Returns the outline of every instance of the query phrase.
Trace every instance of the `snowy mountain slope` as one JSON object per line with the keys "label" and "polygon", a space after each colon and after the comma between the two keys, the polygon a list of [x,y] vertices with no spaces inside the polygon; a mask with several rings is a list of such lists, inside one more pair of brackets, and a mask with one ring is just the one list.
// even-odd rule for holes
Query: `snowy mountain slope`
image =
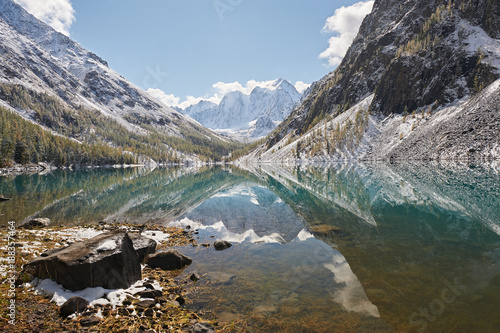
{"label": "snowy mountain slope", "polygon": [[[464,1],[440,1],[434,0],[414,1],[376,0],[372,12],[365,19],[358,34],[339,67],[312,86],[310,93],[282,124],[271,134],[264,145],[246,159],[255,161],[259,156],[264,156],[266,161],[278,160],[359,158],[382,159],[392,158],[403,159],[486,159],[497,156],[495,148],[500,140],[498,131],[494,131],[500,121],[500,113],[495,102],[496,81],[500,76],[500,2],[488,0]],[[438,151],[429,152],[438,145],[430,145],[427,152],[408,149],[400,150],[394,154],[380,148],[411,147],[414,142],[409,138],[424,137],[427,133],[435,133],[434,144],[451,132],[456,136]],[[332,132],[338,128],[327,127],[325,132],[325,124],[347,112],[352,112],[369,96],[373,96],[366,109],[369,113],[367,121],[360,121],[358,125],[352,123],[352,118],[338,118],[342,136]],[[442,119],[438,114],[444,115],[450,107],[465,103],[474,96],[474,117],[465,116],[469,111],[466,104],[444,125],[438,121],[428,122],[428,126],[421,126],[428,118]],[[403,133],[387,125],[395,118],[399,119],[401,126],[408,129]],[[472,128],[468,135],[462,137],[457,128],[450,128],[454,124],[467,130]],[[472,155],[466,152],[477,140],[481,142]],[[301,141],[299,152],[286,146]],[[315,138],[314,147],[309,146],[311,140],[300,140],[311,136]],[[355,143],[346,146],[345,142],[353,139]],[[331,146],[342,146],[341,152]],[[491,133],[490,138],[478,133]],[[416,115],[421,115],[418,122]]]}
{"label": "snowy mountain slope", "polygon": [[[108,67],[107,63],[66,36],[56,31],[27,12],[20,6],[11,0],[0,0],[0,83],[22,85],[29,90],[47,94],[57,98],[71,109],[80,107],[100,111],[102,115],[113,119],[128,130],[141,135],[147,135],[153,130],[164,135],[186,139],[186,132],[197,133],[209,140],[221,140],[215,134],[151,97],[139,88]],[[171,151],[171,147],[164,148]]]}
{"label": "snowy mountain slope", "polygon": [[277,125],[287,117],[301,97],[301,95],[292,84],[283,79],[277,79],[265,87],[255,87],[248,96],[240,91],[230,92],[224,96],[219,105],[206,101],[202,101],[195,105],[186,108],[183,112],[199,122],[203,125],[216,131],[240,139],[255,139],[266,135],[270,132],[275,129]]}

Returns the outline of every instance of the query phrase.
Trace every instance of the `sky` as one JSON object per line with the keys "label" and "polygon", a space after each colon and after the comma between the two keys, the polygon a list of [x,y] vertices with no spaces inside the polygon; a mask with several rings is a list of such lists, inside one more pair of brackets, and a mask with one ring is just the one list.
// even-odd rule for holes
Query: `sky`
{"label": "sky", "polygon": [[270,81],[280,78],[288,80],[301,91],[333,70],[340,62],[356,34],[363,19],[371,10],[374,1],[326,0],[139,0],[15,0],[31,13],[57,30],[67,35],[108,62],[111,68],[168,105],[184,108],[203,99],[218,103],[226,92],[237,90],[248,93],[255,87],[268,85]]}

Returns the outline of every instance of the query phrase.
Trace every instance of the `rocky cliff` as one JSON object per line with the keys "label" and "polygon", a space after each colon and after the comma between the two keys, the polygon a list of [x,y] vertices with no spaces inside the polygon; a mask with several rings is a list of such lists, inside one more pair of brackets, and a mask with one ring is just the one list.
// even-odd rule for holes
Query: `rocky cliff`
{"label": "rocky cliff", "polygon": [[[500,4],[494,0],[449,1],[430,0],[415,1],[376,0],[372,11],[363,21],[358,34],[338,68],[314,84],[310,94],[268,139],[266,144],[249,158],[254,159],[258,156],[268,160],[297,159],[333,159],[344,158],[348,155],[352,158],[396,158],[407,159],[448,158],[463,158],[465,147],[474,146],[475,141],[488,140],[480,144],[482,150],[474,155],[492,159],[498,152],[499,135],[498,131],[487,139],[476,133],[487,133],[483,126],[494,129],[500,122],[500,112],[494,99],[499,93],[498,84],[493,84],[500,76]],[[417,137],[426,137],[426,132],[421,130],[427,120],[436,119],[444,109],[448,117],[450,128],[436,120],[427,130],[439,137],[454,134],[454,139],[447,142],[447,148],[433,153],[415,155],[416,151],[401,148],[413,145]],[[353,143],[348,145],[339,144],[339,138],[331,134],[335,129],[349,133],[358,132]],[[354,123],[361,101],[369,117],[363,126],[359,127],[346,123],[347,119]],[[414,114],[421,115],[418,125],[410,124],[411,133],[398,128],[385,118],[400,120],[399,127],[404,127],[405,120],[418,118]],[[466,106],[453,109],[455,113],[450,112],[449,107],[460,105],[471,103],[476,106],[474,115],[469,115],[470,109]],[[374,149],[382,142],[390,149],[399,149],[396,153]],[[323,141],[331,141],[321,147],[312,149],[311,145]],[[351,112],[353,116],[333,121],[346,112]],[[469,131],[470,135],[460,138],[462,131]],[[460,116],[460,123],[450,121]],[[453,154],[447,154],[448,149],[456,150]],[[490,86],[489,93],[482,91]]]}

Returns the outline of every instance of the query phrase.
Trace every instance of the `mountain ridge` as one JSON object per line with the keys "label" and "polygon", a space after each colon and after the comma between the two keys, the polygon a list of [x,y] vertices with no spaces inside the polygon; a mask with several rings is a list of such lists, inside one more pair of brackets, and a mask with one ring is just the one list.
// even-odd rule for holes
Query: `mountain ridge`
{"label": "mountain ridge", "polygon": [[255,87],[249,94],[239,91],[232,91],[223,96],[222,101],[218,104],[203,100],[196,104],[188,107],[180,112],[190,116],[201,124],[217,132],[239,140],[256,140],[266,135],[273,130],[285,119],[302,96],[290,82],[284,79],[279,78],[262,87]]}
{"label": "mountain ridge", "polygon": [[[155,162],[219,160],[230,154],[230,151],[239,146],[203,127],[152,97],[111,69],[105,61],[93,53],[85,49],[68,37],[56,31],[24,10],[21,6],[10,0],[0,0],[0,83],[16,89],[15,85],[22,85],[28,94],[37,92],[29,98],[37,100],[47,100],[44,94],[51,96],[51,105],[58,104],[57,109],[64,109],[68,119],[75,119],[69,123],[54,116],[53,111],[41,110],[53,120],[45,123],[41,114],[30,109],[29,100],[14,103],[3,98],[3,104],[26,119],[48,127],[62,136],[74,131],[75,126],[82,117],[92,117],[94,124],[119,123],[109,127],[124,133],[129,137],[134,137],[133,142],[123,143],[118,135],[97,135],[99,144],[122,148],[137,154],[153,155]],[[85,128],[76,126],[79,132],[74,134],[85,141],[93,140],[97,127]],[[66,127],[66,134],[58,130]],[[111,136],[116,139],[110,141]]]}
{"label": "mountain ridge", "polygon": [[[410,1],[376,0],[371,13],[366,16],[355,39],[338,68],[313,84],[310,93],[282,124],[269,136],[265,144],[241,161],[287,162],[350,159],[488,159],[498,156],[500,138],[497,131],[491,138],[473,135],[444,142],[448,128],[439,128],[444,138],[433,138],[431,150],[439,146],[441,150],[428,152],[402,148],[421,134],[424,127],[429,134],[439,123],[439,114],[449,114],[448,124],[452,127],[453,119],[465,119],[469,110],[463,107],[454,110],[459,113],[449,113],[450,108],[463,103],[476,95],[485,97],[477,108],[487,108],[491,113],[475,113],[482,119],[494,115],[488,126],[494,130],[500,126],[500,112],[493,98],[498,91],[496,82],[500,76],[500,5],[490,0],[458,1]],[[464,148],[473,146],[481,147],[469,155]],[[462,122],[462,126],[479,129],[471,123],[472,118],[467,122]],[[387,116],[398,120],[397,127],[393,122],[388,126]],[[487,86],[495,91],[480,95]],[[382,143],[390,150],[383,151],[377,148]],[[372,98],[368,104],[364,102],[368,97]]]}

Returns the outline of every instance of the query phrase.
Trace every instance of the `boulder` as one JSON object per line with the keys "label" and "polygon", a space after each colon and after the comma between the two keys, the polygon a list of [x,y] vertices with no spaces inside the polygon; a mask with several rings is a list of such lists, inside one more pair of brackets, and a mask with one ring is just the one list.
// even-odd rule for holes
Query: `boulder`
{"label": "boulder", "polygon": [[59,310],[62,317],[67,317],[72,314],[75,313],[81,313],[85,310],[89,303],[86,299],[85,299],[81,297],[75,296],[70,298],[61,306]]}
{"label": "boulder", "polygon": [[133,243],[133,246],[137,253],[139,257],[139,262],[143,262],[145,258],[149,255],[154,253],[156,250],[157,242],[154,240],[150,238],[137,234],[131,234],[130,237]]}
{"label": "boulder", "polygon": [[127,288],[141,278],[141,269],[139,258],[127,233],[123,231],[111,231],[82,242],[74,243],[67,247],[43,257],[38,257],[24,265],[24,269],[40,279],[52,279],[67,289],[75,291],[91,287],[102,287],[108,289],[118,289]]}
{"label": "boulder", "polygon": [[226,250],[227,249],[231,247],[233,245],[229,242],[224,240],[219,240],[215,242],[214,245],[215,250],[220,251]]}
{"label": "boulder", "polygon": [[181,269],[191,264],[192,260],[186,256],[185,256],[177,251],[173,250],[168,250],[166,251],[160,251],[153,254],[149,256],[146,260],[147,265],[153,268],[160,268],[164,270],[172,270]]}
{"label": "boulder", "polygon": [[143,308],[150,308],[155,306],[156,305],[156,301],[152,300],[142,300],[144,301],[140,301],[136,303],[135,302],[136,307]]}
{"label": "boulder", "polygon": [[135,294],[137,296],[143,298],[152,298],[150,299],[158,298],[162,296],[162,291],[158,290],[144,290],[146,291],[141,291]]}
{"label": "boulder", "polygon": [[51,222],[50,219],[46,218],[34,218],[19,226],[19,228],[29,229],[41,227],[47,227],[50,223]]}

